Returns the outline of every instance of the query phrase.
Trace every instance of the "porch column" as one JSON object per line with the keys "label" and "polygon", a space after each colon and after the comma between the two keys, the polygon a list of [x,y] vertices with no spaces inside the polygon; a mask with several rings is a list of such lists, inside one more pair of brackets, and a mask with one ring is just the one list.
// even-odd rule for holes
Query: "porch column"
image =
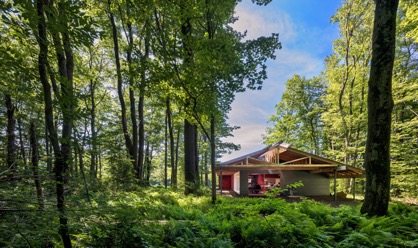
{"label": "porch column", "polygon": [[240,195],[243,196],[247,196],[248,194],[248,171],[242,170],[240,172]]}
{"label": "porch column", "polygon": [[356,192],[356,179],[354,176],[353,181],[353,200],[355,200]]}
{"label": "porch column", "polygon": [[338,200],[337,199],[336,190],[336,182],[337,174],[337,170],[335,167],[334,172],[334,201]]}
{"label": "porch column", "polygon": [[222,178],[223,180],[222,176],[223,178],[222,173],[222,165],[220,168],[220,176],[219,183],[220,187],[219,185],[220,190],[220,194],[222,197]]}

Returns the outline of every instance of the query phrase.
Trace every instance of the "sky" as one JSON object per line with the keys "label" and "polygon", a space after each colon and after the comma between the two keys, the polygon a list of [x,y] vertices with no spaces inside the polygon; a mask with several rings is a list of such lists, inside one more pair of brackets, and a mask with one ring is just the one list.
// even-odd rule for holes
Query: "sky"
{"label": "sky", "polygon": [[223,156],[220,160],[223,162],[265,147],[262,136],[265,132],[267,127],[273,125],[267,121],[275,112],[275,105],[280,102],[281,96],[285,88],[285,82],[295,74],[307,77],[317,76],[324,68],[324,59],[331,54],[333,41],[338,38],[338,25],[330,23],[331,18],[341,4],[340,0],[274,0],[266,6],[257,6],[249,0],[244,0],[236,7],[236,15],[240,19],[232,26],[237,30],[242,32],[247,30],[247,39],[252,39],[262,36],[268,36],[272,33],[278,33],[282,48],[276,52],[276,59],[267,63],[267,70],[268,78],[263,84],[263,89],[258,91],[247,90],[246,92],[237,94],[232,105],[232,109],[228,116],[230,126],[240,126],[241,128],[233,132],[233,137],[224,138],[223,141],[242,145],[240,150]]}

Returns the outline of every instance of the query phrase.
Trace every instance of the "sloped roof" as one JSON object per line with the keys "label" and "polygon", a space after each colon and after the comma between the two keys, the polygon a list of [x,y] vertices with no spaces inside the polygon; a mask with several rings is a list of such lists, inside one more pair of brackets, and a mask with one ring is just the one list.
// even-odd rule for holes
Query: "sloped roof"
{"label": "sloped roof", "polygon": [[[321,173],[330,178],[334,176],[335,169],[338,178],[360,177],[364,177],[365,171],[351,166],[345,165],[337,161],[322,157],[317,155],[292,148],[290,144],[283,142],[278,142],[256,151],[222,163],[215,168],[218,173],[221,169],[228,174],[234,173],[241,170],[304,170],[309,171],[312,173]],[[270,161],[273,157],[276,161]]]}

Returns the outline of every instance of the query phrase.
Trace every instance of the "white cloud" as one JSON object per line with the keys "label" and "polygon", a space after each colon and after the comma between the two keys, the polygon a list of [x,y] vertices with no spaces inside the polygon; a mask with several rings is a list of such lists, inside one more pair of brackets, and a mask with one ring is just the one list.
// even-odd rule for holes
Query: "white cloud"
{"label": "white cloud", "polygon": [[254,39],[261,36],[267,36],[272,34],[270,33],[280,33],[280,41],[289,41],[295,37],[294,25],[289,15],[276,9],[270,9],[263,6],[258,6],[247,1],[239,4],[236,9],[236,15],[240,19],[231,26],[238,31],[243,32],[247,30],[247,39]]}
{"label": "white cloud", "polygon": [[[226,154],[222,157],[221,161],[225,162],[226,161],[234,158],[240,156],[253,152],[264,147],[261,136],[265,133],[265,124],[248,124],[246,125],[242,125],[241,128],[235,131],[234,134],[235,137],[229,137],[223,140],[226,142],[232,142],[240,144],[242,149],[238,151],[234,152],[230,154]],[[237,138],[239,138],[239,142],[238,142]]]}

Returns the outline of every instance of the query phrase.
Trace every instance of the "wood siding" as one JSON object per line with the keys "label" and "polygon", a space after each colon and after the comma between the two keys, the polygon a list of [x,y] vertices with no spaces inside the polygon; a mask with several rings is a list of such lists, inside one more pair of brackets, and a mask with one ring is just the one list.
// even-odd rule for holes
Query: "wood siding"
{"label": "wood siding", "polygon": [[310,196],[321,196],[330,195],[330,179],[320,174],[315,174],[304,171],[281,171],[281,187],[284,188],[289,184],[296,182],[301,180],[304,185],[305,186],[297,188],[297,195]]}

